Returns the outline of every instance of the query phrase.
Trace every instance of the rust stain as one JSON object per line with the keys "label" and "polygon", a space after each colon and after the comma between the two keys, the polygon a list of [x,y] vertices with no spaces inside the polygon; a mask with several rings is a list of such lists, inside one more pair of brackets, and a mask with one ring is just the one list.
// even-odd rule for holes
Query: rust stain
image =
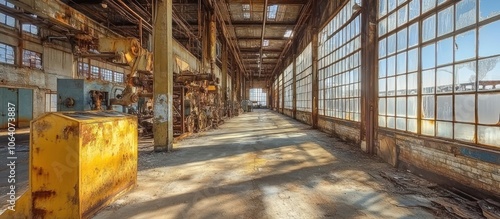
{"label": "rust stain", "polygon": [[40,199],[38,198],[42,199],[46,199],[51,197],[55,195],[56,193],[55,191],[49,190],[48,191],[44,190],[42,190],[38,191],[32,192],[32,196],[33,200]]}
{"label": "rust stain", "polygon": [[94,140],[94,136],[95,137],[92,131],[92,129],[87,128],[82,131],[82,142],[83,140],[82,145],[83,147],[87,146],[88,143]]}
{"label": "rust stain", "polygon": [[71,135],[76,136],[78,133],[78,127],[76,126],[68,126],[64,128],[63,133],[63,137],[64,139],[68,139],[70,134],[73,134]]}
{"label": "rust stain", "polygon": [[55,195],[56,194],[55,191],[49,191],[39,190],[41,191],[32,192],[32,214],[33,218],[37,219],[41,219],[46,218],[47,213],[53,213],[51,212],[47,212],[47,210],[39,208],[36,208],[35,204],[37,203],[36,199],[46,199],[51,197]]}
{"label": "rust stain", "polygon": [[38,147],[35,148],[35,153],[39,154],[40,150],[40,148]]}
{"label": "rust stain", "polygon": [[47,130],[51,128],[51,124],[48,122],[44,120],[43,120],[39,122],[34,124],[34,128],[35,132],[37,132],[39,137],[45,136],[42,134]]}

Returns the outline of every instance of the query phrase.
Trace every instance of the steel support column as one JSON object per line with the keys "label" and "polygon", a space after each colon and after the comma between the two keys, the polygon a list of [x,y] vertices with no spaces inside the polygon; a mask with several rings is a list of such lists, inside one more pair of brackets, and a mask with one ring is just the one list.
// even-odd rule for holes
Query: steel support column
{"label": "steel support column", "polygon": [[[312,24],[312,81],[312,127],[317,129],[318,125],[318,119],[319,111],[318,107],[319,101],[319,83],[318,72],[319,74],[318,65],[318,49],[319,45],[318,36],[318,27],[319,19],[313,19]],[[312,17],[319,17],[319,10],[318,6],[317,1],[314,1],[312,7]]]}
{"label": "steel support column", "polygon": [[216,17],[214,12],[211,12],[209,18],[209,25],[209,48],[210,54],[209,52],[210,60],[210,65],[211,73],[215,75],[216,61],[217,56],[216,51],[216,42],[217,36],[216,21]]}
{"label": "steel support column", "polygon": [[154,89],[153,95],[154,99],[154,119],[153,123],[154,141],[154,151],[168,151],[172,149],[173,141],[173,122],[172,111],[173,101],[172,97],[173,89],[173,59],[172,26],[172,0],[161,0],[157,2],[156,8],[156,12],[154,20],[154,29],[153,33],[154,47],[153,51],[154,59],[153,65],[154,73],[153,87]]}
{"label": "steel support column", "polygon": [[363,51],[362,49],[361,82],[362,94],[361,99],[362,103],[361,130],[361,138],[366,144],[366,152],[370,154],[375,153],[375,138],[377,119],[376,115],[377,111],[377,86],[375,82],[377,81],[377,63],[376,56],[377,52],[375,32],[376,30],[376,24],[377,0],[362,0],[362,20],[361,27],[362,31],[361,38]]}
{"label": "steel support column", "polygon": [[224,109],[226,109],[224,113],[225,114],[227,113],[227,109],[229,105],[228,102],[229,97],[227,96],[232,94],[228,94],[227,80],[228,70],[228,57],[227,44],[224,42],[222,46],[222,88],[221,90],[222,94],[222,98],[223,106],[225,106]]}

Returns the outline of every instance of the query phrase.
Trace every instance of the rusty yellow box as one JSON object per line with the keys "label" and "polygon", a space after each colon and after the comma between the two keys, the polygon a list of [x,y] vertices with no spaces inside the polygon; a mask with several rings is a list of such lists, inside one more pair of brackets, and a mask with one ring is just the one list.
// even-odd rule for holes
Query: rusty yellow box
{"label": "rusty yellow box", "polygon": [[119,195],[134,187],[137,179],[137,161],[138,157],[137,148],[138,137],[137,132],[137,121],[136,117],[114,112],[100,112],[47,113],[31,123],[30,164],[31,218],[88,218],[111,202]]}

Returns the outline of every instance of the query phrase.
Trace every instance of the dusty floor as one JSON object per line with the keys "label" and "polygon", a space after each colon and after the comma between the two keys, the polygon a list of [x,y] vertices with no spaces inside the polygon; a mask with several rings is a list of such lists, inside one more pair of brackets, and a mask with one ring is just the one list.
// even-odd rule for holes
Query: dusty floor
{"label": "dusty floor", "polygon": [[95,218],[270,218],[436,218],[428,197],[435,192],[428,189],[412,189],[393,184],[391,178],[400,181],[410,181],[418,187],[424,187],[432,185],[410,174],[398,172],[375,157],[366,155],[356,148],[289,118],[268,110],[258,110],[231,119],[218,129],[178,142],[173,153],[153,153],[151,147],[140,147],[138,186],[98,214]]}

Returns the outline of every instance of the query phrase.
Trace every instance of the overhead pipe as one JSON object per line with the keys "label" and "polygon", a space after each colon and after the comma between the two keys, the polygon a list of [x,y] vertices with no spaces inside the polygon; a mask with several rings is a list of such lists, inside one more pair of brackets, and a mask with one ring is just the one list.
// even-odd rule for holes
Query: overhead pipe
{"label": "overhead pipe", "polygon": [[117,2],[124,8],[128,10],[128,12],[129,12],[137,18],[143,21],[144,23],[143,25],[150,31],[154,30],[153,29],[152,25],[141,16],[138,14],[132,9],[124,2],[121,0],[112,0],[113,2]]}
{"label": "overhead pipe", "polygon": [[260,78],[262,70],[262,65],[263,59],[262,61],[264,43],[265,29],[267,19],[268,5],[268,0],[265,0],[264,4],[263,21],[261,36],[261,42],[260,55],[258,64],[259,72],[259,78]]}

